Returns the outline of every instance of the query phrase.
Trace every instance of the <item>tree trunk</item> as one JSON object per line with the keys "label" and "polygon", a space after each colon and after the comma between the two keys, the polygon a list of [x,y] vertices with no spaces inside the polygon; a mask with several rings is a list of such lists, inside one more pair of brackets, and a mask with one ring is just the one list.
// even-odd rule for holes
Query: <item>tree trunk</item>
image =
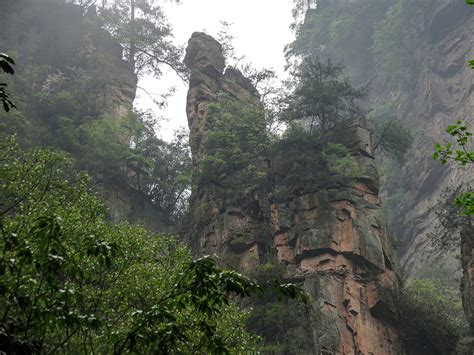
{"label": "tree trunk", "polygon": [[129,45],[129,62],[134,68],[135,66],[135,62],[136,46],[135,39],[136,35],[135,22],[135,0],[130,0],[130,25],[131,29]]}

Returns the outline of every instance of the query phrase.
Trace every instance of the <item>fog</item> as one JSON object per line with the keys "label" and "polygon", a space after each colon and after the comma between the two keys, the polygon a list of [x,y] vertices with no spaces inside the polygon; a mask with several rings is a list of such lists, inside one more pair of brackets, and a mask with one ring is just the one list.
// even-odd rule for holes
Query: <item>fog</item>
{"label": "fog", "polygon": [[[245,61],[252,63],[257,68],[273,68],[279,76],[284,76],[284,69],[285,61],[283,52],[284,46],[292,41],[293,33],[289,28],[293,20],[292,15],[293,0],[260,0],[256,1],[248,0],[235,1],[227,0],[185,0],[180,4],[169,2],[163,4],[164,11],[172,26],[175,39],[175,43],[185,46],[192,33],[196,31],[202,31],[215,37],[222,28],[222,21],[232,24],[230,28],[230,34],[234,36],[233,42],[236,52],[240,55],[245,55]],[[162,78],[156,79],[149,75],[142,78],[139,83],[139,87],[143,88],[147,91],[138,90],[135,105],[139,110],[151,110],[157,116],[164,118],[157,130],[157,134],[166,140],[171,140],[175,130],[181,127],[187,127],[185,108],[187,85],[172,70],[166,70]],[[157,98],[171,87],[175,87],[176,91],[173,96],[169,98],[167,107],[163,110],[155,105],[149,95]],[[265,12],[269,15],[262,16]]]}
{"label": "fog", "polygon": [[[0,0],[0,315],[0,354],[371,354],[474,354],[474,50],[474,0]],[[222,73],[224,56],[229,67]]]}

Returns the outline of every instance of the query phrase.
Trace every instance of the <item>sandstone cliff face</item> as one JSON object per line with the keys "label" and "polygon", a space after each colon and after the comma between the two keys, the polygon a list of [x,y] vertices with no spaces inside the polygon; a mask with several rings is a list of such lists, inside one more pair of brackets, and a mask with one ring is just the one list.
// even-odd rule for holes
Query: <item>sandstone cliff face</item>
{"label": "sandstone cliff face", "polygon": [[[227,253],[238,255],[240,260],[240,266],[245,268],[259,262],[259,253],[257,239],[258,228],[262,217],[258,210],[244,207],[259,204],[254,196],[243,196],[241,203],[237,206],[229,205],[223,197],[225,193],[224,189],[215,184],[210,183],[206,186],[201,186],[192,194],[190,206],[192,232],[194,236],[192,241],[198,254]],[[198,161],[205,158],[205,148],[210,125],[207,106],[212,103],[218,102],[220,95],[229,95],[253,105],[260,105],[256,92],[249,80],[236,70],[229,68],[224,72],[225,64],[221,45],[211,37],[203,33],[194,33],[189,43],[184,61],[187,66],[191,71],[190,86],[187,99],[187,113],[193,162],[196,169]]]}
{"label": "sandstone cliff face", "polygon": [[376,104],[390,100],[396,103],[396,116],[403,120],[415,133],[415,147],[409,154],[408,160],[402,172],[397,172],[398,180],[406,182],[404,188],[405,196],[401,202],[401,211],[410,211],[410,213],[399,213],[392,223],[397,232],[409,245],[403,256],[402,262],[408,272],[414,276],[437,264],[444,266],[448,275],[455,273],[460,279],[459,264],[452,259],[459,250],[449,255],[435,252],[427,236],[435,223],[434,214],[429,211],[435,205],[443,190],[447,187],[463,183],[467,186],[474,181],[473,168],[462,169],[454,163],[444,167],[431,159],[434,143],[447,141],[446,126],[458,119],[464,119],[471,127],[474,123],[472,116],[474,100],[473,87],[474,72],[466,66],[467,61],[474,56],[473,48],[474,40],[471,35],[474,28],[473,16],[466,16],[471,8],[464,6],[459,7],[451,2],[447,5],[440,6],[430,21],[429,31],[432,43],[417,55],[419,70],[413,80],[413,89],[403,90],[392,87],[378,77],[372,100]]}
{"label": "sandstone cliff face", "polygon": [[401,261],[404,268],[410,276],[421,277],[439,277],[443,275],[449,280],[463,280],[463,299],[472,327],[474,327],[473,308],[474,293],[473,286],[473,236],[464,235],[462,249],[462,269],[457,257],[459,250],[459,244],[450,252],[436,250],[433,246],[429,235],[436,223],[436,217],[433,210],[446,187],[462,185],[472,188],[474,181],[474,167],[463,168],[454,162],[445,167],[431,160],[434,143],[449,141],[445,132],[446,127],[458,119],[465,120],[470,128],[474,127],[473,111],[474,107],[474,72],[466,66],[468,60],[474,58],[474,7],[469,7],[462,1],[436,1],[433,5],[434,10],[432,15],[425,19],[426,26],[424,36],[428,42],[416,55],[416,70],[411,89],[400,90],[385,82],[381,73],[375,72],[372,101],[376,105],[390,100],[396,103],[396,114],[415,134],[415,144],[402,171],[395,172],[397,180],[403,182],[394,190],[387,186],[388,194],[402,193],[403,197],[399,203],[389,226],[396,235],[401,236],[406,244]]}
{"label": "sandstone cliff face", "polygon": [[[474,58],[473,45],[474,7],[466,5],[465,1],[449,0],[417,1],[386,1],[379,12],[355,11],[378,3],[364,0],[351,0],[352,8],[357,14],[353,24],[344,22],[351,17],[348,12],[340,12],[342,1],[318,1],[321,10],[330,8],[327,21],[315,21],[310,11],[302,29],[307,33],[300,36],[298,45],[306,52],[324,56],[328,54],[345,58],[345,64],[355,73],[359,75],[358,82],[370,82],[370,107],[382,107],[393,104],[393,114],[413,133],[414,145],[402,167],[385,169],[384,182],[381,195],[391,201],[387,210],[389,234],[400,239],[403,245],[399,252],[404,270],[407,277],[445,279],[455,287],[463,280],[464,302],[473,325],[472,312],[472,264],[472,237],[464,236],[462,250],[462,268],[458,257],[460,240],[452,251],[437,250],[432,243],[431,235],[438,220],[434,212],[444,189],[462,184],[471,188],[474,181],[473,167],[463,168],[454,163],[444,167],[431,159],[435,142],[448,142],[445,130],[448,125],[458,119],[464,119],[472,129],[474,123],[472,114],[474,105],[473,84],[474,73],[467,65],[467,60]],[[399,68],[397,74],[384,72],[389,70],[375,49],[377,35],[381,35],[381,29],[377,27],[384,18],[389,20],[387,26],[394,23],[403,23],[403,31],[390,33],[392,42],[387,42],[409,51],[393,51],[384,47],[384,53],[405,53],[405,57],[394,58],[392,63],[403,63],[407,67]],[[340,23],[346,24],[346,33],[352,30],[365,37],[355,45],[345,42],[345,47],[329,36],[323,37]],[[354,58],[365,58],[366,66],[361,66]],[[400,85],[405,70],[409,73],[406,82]],[[318,37],[311,34],[317,30],[324,35]],[[396,11],[403,4],[406,11]],[[417,9],[413,4],[419,4],[423,10]],[[361,33],[361,25],[366,32]]]}
{"label": "sandstone cliff face", "polygon": [[[314,300],[312,307],[314,353],[339,354],[395,354],[399,349],[397,333],[389,324],[394,312],[388,294],[397,288],[396,261],[385,232],[378,193],[379,183],[373,157],[370,135],[363,121],[340,126],[330,141],[345,145],[358,161],[361,171],[355,182],[349,186],[328,188],[324,190],[308,189],[304,186],[295,186],[286,193],[277,193],[278,185],[251,196],[242,196],[238,204],[228,201],[222,188],[209,184],[197,186],[191,198],[189,235],[199,255],[214,253],[232,255],[241,269],[250,269],[272,255],[285,265],[288,278],[301,282]],[[191,71],[190,89],[188,94],[187,109],[193,158],[196,163],[204,158],[207,139],[210,132],[208,105],[219,101],[219,95],[224,92],[250,104],[259,105],[257,93],[248,80],[233,69],[226,69],[221,46],[212,38],[202,33],[194,33],[189,42],[185,63]]]}

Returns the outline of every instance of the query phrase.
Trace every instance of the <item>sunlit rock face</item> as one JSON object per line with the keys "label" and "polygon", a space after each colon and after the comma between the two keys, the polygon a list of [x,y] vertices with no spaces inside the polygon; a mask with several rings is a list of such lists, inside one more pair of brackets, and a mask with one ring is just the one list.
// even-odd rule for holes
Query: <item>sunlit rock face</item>
{"label": "sunlit rock face", "polygon": [[[398,288],[397,262],[386,234],[378,195],[379,181],[372,153],[372,141],[364,120],[359,122],[339,125],[329,141],[345,145],[357,160],[360,170],[355,181],[348,186],[333,187],[322,190],[312,189],[305,186],[294,186],[283,190],[273,183],[268,191],[262,191],[254,196],[243,196],[239,203],[229,203],[221,187],[211,184],[196,186],[191,199],[188,235],[199,255],[214,253],[234,258],[234,265],[246,271],[272,256],[285,265],[288,279],[300,282],[313,298],[311,319],[315,354],[397,354],[400,348],[397,333],[390,325],[395,311],[391,297],[392,292]],[[221,46],[212,38],[202,33],[194,33],[189,42],[185,63],[191,71],[187,108],[191,144],[194,162],[204,159],[206,139],[209,133],[207,105],[219,101],[219,93],[224,91],[236,98],[259,106],[258,95],[248,80],[235,70],[228,69],[223,73],[225,67]]]}

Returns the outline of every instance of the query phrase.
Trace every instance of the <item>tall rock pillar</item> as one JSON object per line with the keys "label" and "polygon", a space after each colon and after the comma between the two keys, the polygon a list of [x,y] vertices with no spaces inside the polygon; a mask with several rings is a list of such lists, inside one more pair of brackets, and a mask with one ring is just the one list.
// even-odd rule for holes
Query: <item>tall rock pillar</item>
{"label": "tall rock pillar", "polygon": [[[379,182],[372,152],[371,137],[364,120],[339,125],[333,135],[328,137],[328,143],[340,144],[346,147],[357,163],[359,171],[354,179],[334,179],[348,183],[331,183],[327,186],[299,186],[291,181],[283,187],[274,176],[264,191],[246,196],[244,190],[238,199],[226,199],[226,176],[213,180],[196,179],[191,198],[188,234],[198,255],[213,254],[228,255],[234,262],[232,266],[247,270],[267,259],[276,258],[285,268],[287,278],[303,285],[313,300],[309,310],[311,323],[303,326],[311,327],[315,354],[398,355],[400,347],[396,330],[390,324],[395,314],[392,293],[399,287],[396,272],[397,263],[384,227],[381,205],[378,195]],[[247,78],[234,69],[226,69],[220,44],[211,37],[202,33],[194,33],[189,42],[185,62],[191,71],[190,86],[187,101],[187,114],[190,131],[190,140],[196,173],[199,177],[199,163],[206,158],[207,146],[214,127],[210,114],[210,104],[219,103],[224,94],[248,105],[260,106],[258,95]]]}
{"label": "tall rock pillar", "polygon": [[[190,202],[190,215],[188,228],[195,251],[200,255],[217,253],[221,255],[225,254],[236,259],[234,265],[245,269],[259,263],[260,256],[257,243],[259,226],[262,222],[257,199],[252,195],[246,195],[243,191],[238,201],[227,199],[228,189],[217,182],[210,181],[204,182],[195,177],[194,183],[195,187]],[[195,32],[189,41],[184,62],[191,71],[190,84],[187,100],[187,114],[190,133],[190,141],[195,172],[198,177],[199,162],[206,158],[206,145],[213,128],[208,109],[209,105],[219,103],[221,98],[229,97],[247,105],[261,106],[257,93],[250,80],[246,78],[237,70],[230,68],[225,69],[225,62],[221,45],[213,38],[203,33]]]}

